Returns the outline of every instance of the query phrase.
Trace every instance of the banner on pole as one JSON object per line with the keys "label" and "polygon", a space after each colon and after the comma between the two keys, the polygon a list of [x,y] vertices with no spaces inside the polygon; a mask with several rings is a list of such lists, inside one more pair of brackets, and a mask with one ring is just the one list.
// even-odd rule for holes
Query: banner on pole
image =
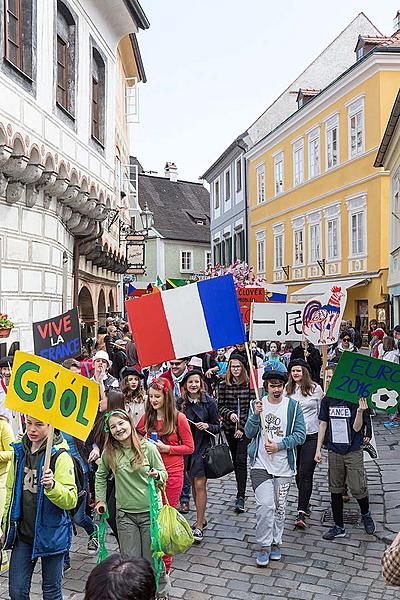
{"label": "banner on pole", "polygon": [[33,323],[34,352],[37,355],[57,363],[62,363],[65,359],[77,357],[81,354],[81,347],[80,326],[78,314],[78,310],[76,307],[60,315],[47,320]]}
{"label": "banner on pole", "polygon": [[83,441],[87,439],[93,425],[99,407],[99,388],[98,384],[53,362],[35,355],[17,351],[14,358],[12,374],[5,401],[5,407],[28,415],[51,425]]}
{"label": "banner on pole", "polygon": [[339,338],[340,325],[346,305],[347,297],[347,289],[343,286],[334,284],[326,294],[320,297],[311,299],[305,303],[302,315],[302,329],[304,338],[316,345],[330,345],[336,343]]}
{"label": "banner on pole", "polygon": [[253,312],[253,321],[252,338],[256,341],[270,340],[285,341],[302,341],[303,337],[302,328],[302,312],[304,305],[300,304],[272,303],[254,303]]}
{"label": "banner on pole", "polygon": [[377,410],[382,410],[388,413],[395,413],[399,404],[400,394],[400,364],[385,361],[357,353],[344,351],[336,368],[327,392],[327,396],[351,402],[357,404],[361,396],[367,399],[369,407]]}
{"label": "banner on pole", "polygon": [[247,326],[250,322],[250,318],[251,306],[252,302],[259,303],[264,303],[266,300],[265,289],[261,287],[245,287],[241,288],[236,288],[237,295],[243,322]]}

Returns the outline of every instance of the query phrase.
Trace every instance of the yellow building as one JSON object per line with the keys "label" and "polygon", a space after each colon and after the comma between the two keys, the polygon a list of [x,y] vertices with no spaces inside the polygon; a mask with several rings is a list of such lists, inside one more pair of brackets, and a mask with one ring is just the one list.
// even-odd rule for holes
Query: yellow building
{"label": "yellow building", "polygon": [[390,188],[389,172],[374,168],[376,153],[400,84],[400,39],[396,35],[391,38],[359,38],[356,50],[357,62],[323,90],[299,90],[297,111],[247,152],[249,215],[250,261],[258,275],[264,276],[267,281],[288,284],[288,301],[303,301],[326,292],[332,282],[339,281],[348,288],[348,300],[345,317],[365,333],[369,319],[389,320],[387,288]]}

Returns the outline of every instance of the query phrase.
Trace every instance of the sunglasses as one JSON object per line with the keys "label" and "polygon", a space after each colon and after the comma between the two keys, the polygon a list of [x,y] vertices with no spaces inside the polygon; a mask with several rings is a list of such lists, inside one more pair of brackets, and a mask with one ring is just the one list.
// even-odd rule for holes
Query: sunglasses
{"label": "sunglasses", "polygon": [[171,368],[173,366],[177,366],[181,365],[183,361],[171,362],[170,360],[170,364]]}
{"label": "sunglasses", "polygon": [[348,342],[350,342],[350,338],[343,338],[343,341]]}

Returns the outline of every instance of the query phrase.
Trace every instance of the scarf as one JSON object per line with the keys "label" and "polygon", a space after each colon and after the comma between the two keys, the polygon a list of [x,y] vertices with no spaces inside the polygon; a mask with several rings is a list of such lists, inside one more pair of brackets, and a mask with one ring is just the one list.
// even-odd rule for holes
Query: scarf
{"label": "scarf", "polygon": [[172,382],[173,380],[174,392],[175,398],[178,399],[181,395],[181,388],[180,384],[187,373],[188,371],[186,367],[184,371],[180,376],[176,377],[171,371]]}

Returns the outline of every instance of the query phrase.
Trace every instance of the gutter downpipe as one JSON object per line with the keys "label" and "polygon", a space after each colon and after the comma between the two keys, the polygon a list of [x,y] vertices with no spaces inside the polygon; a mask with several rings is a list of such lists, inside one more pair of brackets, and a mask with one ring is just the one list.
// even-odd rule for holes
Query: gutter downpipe
{"label": "gutter downpipe", "polygon": [[90,242],[94,241],[98,239],[102,236],[104,232],[104,228],[102,223],[100,223],[100,231],[97,233],[95,233],[86,238],[77,239],[77,238],[74,239],[73,258],[73,307],[78,307],[79,285],[79,259],[80,255],[79,252],[80,246],[84,243]]}
{"label": "gutter downpipe", "polygon": [[238,147],[243,150],[244,154],[243,156],[244,164],[243,176],[244,196],[244,201],[245,223],[245,254],[246,254],[245,258],[246,264],[249,264],[249,232],[248,211],[248,207],[247,200],[248,202],[247,185],[247,161],[245,155],[248,150],[244,147],[239,144],[241,143],[237,143]]}

